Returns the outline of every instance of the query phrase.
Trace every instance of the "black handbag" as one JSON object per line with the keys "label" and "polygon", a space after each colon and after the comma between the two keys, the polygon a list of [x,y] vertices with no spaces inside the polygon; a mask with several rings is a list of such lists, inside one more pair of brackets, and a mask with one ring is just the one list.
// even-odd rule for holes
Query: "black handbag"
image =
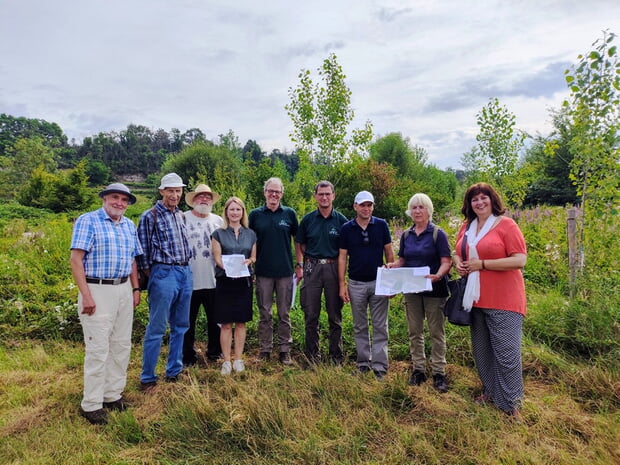
{"label": "black handbag", "polygon": [[444,313],[450,323],[459,326],[469,326],[471,322],[471,311],[465,311],[463,308],[463,297],[465,292],[467,281],[466,277],[448,281],[448,288],[450,292],[450,296],[445,304]]}
{"label": "black handbag", "polygon": [[[448,284],[448,288],[450,292],[450,296],[446,302],[444,308],[444,314],[447,318],[449,323],[460,326],[469,326],[471,322],[471,311],[464,310],[463,305],[463,299],[467,282],[467,277],[461,277],[461,278],[449,281]],[[465,260],[466,252],[467,235],[464,234],[461,249],[461,255]]]}

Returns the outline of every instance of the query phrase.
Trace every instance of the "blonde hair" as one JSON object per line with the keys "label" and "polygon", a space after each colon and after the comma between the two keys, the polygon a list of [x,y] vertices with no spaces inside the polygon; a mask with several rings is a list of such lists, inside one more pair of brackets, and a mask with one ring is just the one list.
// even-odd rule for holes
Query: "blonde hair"
{"label": "blonde hair", "polygon": [[223,229],[225,229],[229,226],[228,221],[228,210],[229,206],[233,203],[237,203],[242,208],[243,214],[240,222],[243,227],[248,228],[248,218],[246,208],[244,202],[239,198],[235,196],[231,196],[225,203],[223,213]]}
{"label": "blonde hair", "polygon": [[429,222],[431,219],[434,211],[433,204],[429,196],[423,193],[415,193],[409,200],[407,208],[405,212],[406,215],[411,217],[411,210],[412,206],[417,205],[421,205],[426,208],[429,214]]}

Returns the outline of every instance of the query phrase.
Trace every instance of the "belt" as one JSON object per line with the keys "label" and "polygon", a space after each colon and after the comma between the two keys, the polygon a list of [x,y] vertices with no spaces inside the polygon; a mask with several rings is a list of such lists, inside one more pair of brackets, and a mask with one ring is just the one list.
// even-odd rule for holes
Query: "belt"
{"label": "belt", "polygon": [[337,259],[327,258],[319,258],[305,257],[305,260],[311,263],[320,264],[332,264],[337,263]]}
{"label": "belt", "polygon": [[125,283],[128,279],[127,275],[126,277],[110,279],[102,279],[86,277],[86,282],[89,283],[93,284],[112,285],[118,285],[124,283]]}
{"label": "belt", "polygon": [[166,263],[162,262],[154,261],[153,264],[165,265],[170,266],[180,266],[185,267],[183,266],[188,266],[188,262],[178,262]]}

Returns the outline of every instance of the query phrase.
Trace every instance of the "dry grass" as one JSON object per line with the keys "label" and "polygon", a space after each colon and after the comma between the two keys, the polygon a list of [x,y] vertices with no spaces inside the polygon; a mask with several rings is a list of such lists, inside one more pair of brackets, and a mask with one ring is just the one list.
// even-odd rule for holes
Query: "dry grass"
{"label": "dry grass", "polygon": [[126,395],[134,405],[128,412],[112,414],[108,426],[90,426],[77,413],[81,392],[81,346],[64,342],[46,343],[24,341],[0,346],[0,464],[290,464],[401,464],[410,463],[449,464],[620,464],[620,417],[617,407],[618,380],[591,367],[583,368],[561,361],[537,347],[525,350],[526,394],[521,422],[514,422],[491,406],[479,407],[471,401],[479,388],[476,374],[469,367],[449,365],[450,392],[441,396],[427,383],[420,387],[407,386],[408,363],[393,361],[387,381],[380,383],[371,375],[354,375],[354,367],[319,367],[315,370],[285,369],[275,362],[262,366],[248,355],[248,372],[227,378],[220,377],[218,365],[191,368],[177,384],[161,383],[150,395],[136,391],[140,359],[139,346],[134,349]]}

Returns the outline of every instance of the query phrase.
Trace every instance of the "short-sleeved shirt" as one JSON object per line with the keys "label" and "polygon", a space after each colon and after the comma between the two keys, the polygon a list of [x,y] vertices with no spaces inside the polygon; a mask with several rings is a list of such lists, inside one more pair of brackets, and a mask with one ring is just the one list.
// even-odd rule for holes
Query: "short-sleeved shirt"
{"label": "short-sleeved shirt", "polygon": [[138,260],[138,268],[143,269],[150,268],[153,262],[170,264],[177,263],[187,263],[191,257],[190,248],[187,237],[186,221],[183,213],[177,207],[173,210],[166,208],[160,199],[153,208],[146,211],[141,215],[138,226],[138,234],[144,253]]}
{"label": "short-sleeved shirt", "polygon": [[[253,246],[256,242],[256,234],[250,228],[240,227],[239,232],[239,238],[235,237],[235,233],[232,227],[228,227],[225,229],[219,228],[212,234],[212,238],[218,241],[221,247],[221,251],[222,255],[242,254],[246,259],[250,258]],[[225,270],[216,265],[216,277],[226,277]]]}
{"label": "short-sleeved shirt", "polygon": [[[524,279],[521,269],[499,271],[486,269],[480,271],[480,298],[473,307],[513,311],[525,315],[526,311],[526,300]],[[501,221],[486,234],[476,245],[476,249],[481,260],[490,260],[509,257],[516,253],[526,254],[527,250],[524,237],[516,223],[511,218],[502,216]],[[461,243],[466,227],[466,222],[459,231],[455,250],[461,256]],[[469,255],[469,249],[467,245],[467,252]]]}
{"label": "short-sleeved shirt", "polygon": [[116,223],[103,208],[83,214],[76,220],[72,234],[71,249],[77,249],[85,251],[83,262],[86,277],[104,279],[112,279],[126,277],[131,274],[134,258],[143,253],[137,234],[136,227],[132,221],[124,216]]}
{"label": "short-sleeved shirt", "polygon": [[223,223],[223,219],[219,216],[211,213],[205,218],[199,217],[190,212],[185,213],[188,233],[188,239],[191,250],[191,257],[189,264],[192,272],[193,284],[193,290],[208,289],[214,289],[216,285],[215,278],[215,262],[212,255],[211,244],[211,236],[214,231],[222,227]]}
{"label": "short-sleeved shirt", "polygon": [[[430,270],[430,274],[436,274],[440,267],[442,257],[451,257],[451,252],[450,247],[446,233],[438,227],[436,243],[433,238],[434,224],[429,222],[426,229],[419,235],[416,234],[414,226],[410,228],[406,238],[404,232],[401,238],[398,256],[405,259],[404,267],[416,267],[429,266]],[[444,297],[448,295],[447,284],[447,275],[444,279],[433,283],[433,291],[428,291],[421,294],[438,297]]]}
{"label": "short-sleeved shirt", "polygon": [[384,255],[385,245],[392,243],[388,224],[385,220],[372,216],[366,230],[368,234],[367,239],[363,234],[364,231],[354,218],[342,226],[340,238],[340,249],[347,250],[349,257],[348,265],[349,267],[349,278],[353,280],[367,282],[376,280],[377,269],[384,264]]}
{"label": "short-sleeved shirt", "polygon": [[298,227],[297,213],[292,208],[280,205],[274,212],[264,205],[251,211],[249,217],[249,226],[257,235],[257,260],[255,266],[256,275],[275,278],[293,276],[293,264],[291,240],[297,233]]}
{"label": "short-sleeved shirt", "polygon": [[301,244],[305,244],[305,255],[311,258],[326,258],[337,259],[339,251],[340,233],[341,228],[347,221],[346,217],[334,209],[326,219],[317,209],[305,215],[301,221],[295,241]]}

